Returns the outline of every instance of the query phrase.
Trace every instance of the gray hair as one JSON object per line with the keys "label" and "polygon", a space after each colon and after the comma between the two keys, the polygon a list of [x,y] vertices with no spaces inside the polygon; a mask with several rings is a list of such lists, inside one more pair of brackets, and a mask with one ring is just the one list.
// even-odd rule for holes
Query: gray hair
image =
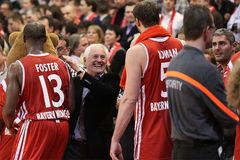
{"label": "gray hair", "polygon": [[83,57],[87,58],[91,52],[91,49],[94,48],[102,48],[105,52],[107,59],[109,58],[109,53],[108,49],[102,44],[98,43],[96,44],[92,44],[88,46],[85,50]]}
{"label": "gray hair", "polygon": [[214,33],[213,36],[222,36],[222,35],[226,36],[227,40],[231,43],[229,44],[233,44],[235,42],[235,38],[233,32],[225,28],[219,28],[221,29],[217,29]]}

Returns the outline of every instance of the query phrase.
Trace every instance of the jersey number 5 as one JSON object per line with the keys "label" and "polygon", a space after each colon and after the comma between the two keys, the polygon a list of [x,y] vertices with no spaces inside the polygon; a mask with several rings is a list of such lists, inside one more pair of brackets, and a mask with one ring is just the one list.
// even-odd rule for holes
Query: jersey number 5
{"label": "jersey number 5", "polygon": [[[170,62],[164,62],[162,63],[161,64],[161,73],[160,71],[161,77],[161,83],[162,81],[165,85],[166,73],[166,72]],[[162,97],[166,98],[167,96],[167,92],[162,90],[161,91],[161,97]]]}
{"label": "jersey number 5", "polygon": [[[61,89],[62,83],[61,79],[58,75],[54,74],[52,74],[48,76],[48,79],[50,82],[54,80],[57,82],[57,86],[52,89],[55,91],[53,92],[58,94],[60,98],[59,99],[57,102],[53,101],[54,100],[51,101],[53,106],[55,107],[59,107],[62,106],[62,105],[64,101],[64,94]],[[45,80],[42,74],[40,77],[39,75],[39,78],[43,92],[44,100],[46,108],[47,108],[51,107],[50,100],[49,96],[48,91]]]}

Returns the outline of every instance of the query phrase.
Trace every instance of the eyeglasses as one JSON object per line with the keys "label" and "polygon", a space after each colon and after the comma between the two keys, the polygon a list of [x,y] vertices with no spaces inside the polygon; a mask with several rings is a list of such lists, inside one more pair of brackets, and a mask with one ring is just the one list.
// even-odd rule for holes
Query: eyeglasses
{"label": "eyeglasses", "polygon": [[66,49],[66,47],[60,46],[56,48],[58,52],[60,52]]}

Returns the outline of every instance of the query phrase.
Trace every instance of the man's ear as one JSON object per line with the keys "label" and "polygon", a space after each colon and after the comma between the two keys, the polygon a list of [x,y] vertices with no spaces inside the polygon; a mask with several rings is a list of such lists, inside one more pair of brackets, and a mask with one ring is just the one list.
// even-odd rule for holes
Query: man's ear
{"label": "man's ear", "polygon": [[238,42],[235,42],[232,44],[233,52],[235,52],[238,46]]}
{"label": "man's ear", "polygon": [[136,26],[138,26],[139,27],[141,23],[138,19],[137,17],[135,20],[136,24],[135,22]]}
{"label": "man's ear", "polygon": [[86,63],[86,57],[83,57],[84,66]]}

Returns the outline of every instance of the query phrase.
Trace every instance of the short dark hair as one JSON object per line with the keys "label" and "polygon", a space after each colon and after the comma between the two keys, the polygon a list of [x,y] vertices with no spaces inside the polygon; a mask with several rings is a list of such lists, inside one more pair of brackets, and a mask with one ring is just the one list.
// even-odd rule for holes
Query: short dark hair
{"label": "short dark hair", "polygon": [[97,8],[97,4],[95,0],[85,0],[85,1],[88,6],[92,6],[92,11],[95,12],[96,12]]}
{"label": "short dark hair", "polygon": [[23,24],[24,24],[24,20],[21,14],[17,12],[13,12],[9,15],[8,19],[12,19],[14,21],[18,21],[22,23]]}
{"label": "short dark hair", "polygon": [[158,4],[154,1],[150,0],[147,0],[137,3],[133,11],[133,15],[136,16],[134,17],[141,21],[144,27],[148,27],[159,24],[159,18],[160,8]]}
{"label": "short dark hair", "polygon": [[122,31],[121,33],[121,29],[120,26],[116,25],[110,25],[105,29],[108,30],[114,31],[117,37],[121,35]]}
{"label": "short dark hair", "polygon": [[25,26],[23,31],[24,39],[24,40],[29,39],[31,39],[35,41],[43,41],[43,43],[46,39],[46,31],[44,25],[36,22],[31,23],[26,24],[26,26]]}
{"label": "short dark hair", "polygon": [[97,12],[101,14],[106,14],[107,13],[108,14],[110,6],[109,7],[109,3],[108,0],[98,0],[97,3]]}
{"label": "short dark hair", "polygon": [[188,40],[194,40],[198,39],[201,35],[204,29],[208,26],[212,27],[216,26],[214,24],[213,18],[210,11],[207,7],[200,5],[190,5],[190,6],[184,13],[183,25],[184,29],[185,39]]}

